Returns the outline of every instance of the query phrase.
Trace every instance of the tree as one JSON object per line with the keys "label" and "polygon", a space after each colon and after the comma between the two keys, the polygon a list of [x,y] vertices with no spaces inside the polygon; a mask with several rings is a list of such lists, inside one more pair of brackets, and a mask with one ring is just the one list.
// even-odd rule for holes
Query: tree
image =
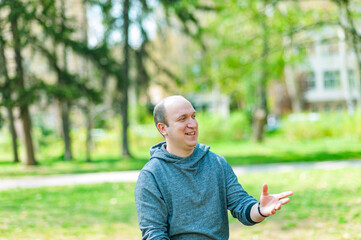
{"label": "tree", "polygon": [[[67,50],[65,45],[61,45],[57,40],[57,35],[68,35],[74,30],[67,27],[67,20],[65,14],[65,8],[63,0],[60,1],[60,8],[56,8],[56,0],[52,0],[48,1],[42,1],[39,6],[41,10],[40,14],[36,16],[36,20],[43,29],[44,34],[42,36],[32,37],[31,41],[34,48],[45,56],[49,63],[49,66],[55,71],[57,78],[58,91],[55,95],[58,101],[60,112],[62,127],[62,136],[64,144],[64,160],[72,160],[72,158],[70,131],[71,127],[69,116],[71,105],[71,101],[76,93],[72,89],[74,80],[68,72],[67,67]],[[44,43],[49,39],[50,38],[51,45],[49,50]],[[57,49],[62,48],[62,50],[59,55]]]}
{"label": "tree", "polygon": [[262,141],[265,121],[268,112],[267,95],[267,86],[270,80],[277,79],[281,77],[284,65],[282,40],[283,42],[283,37],[282,33],[284,28],[285,22],[284,17],[276,6],[277,1],[244,1],[240,2],[227,0],[216,3],[217,14],[208,16],[209,19],[204,28],[204,37],[211,40],[205,41],[207,51],[203,51],[197,63],[201,72],[195,75],[191,69],[189,76],[190,82],[202,85],[206,84],[211,88],[219,86],[223,92],[234,98],[233,101],[240,101],[244,107],[253,117],[254,126],[253,133],[255,140]]}
{"label": "tree", "polygon": [[[66,11],[63,0],[60,1],[60,10],[56,6],[57,1],[52,0],[41,2],[40,8],[40,12],[35,19],[44,34],[30,35],[29,38],[35,51],[39,52],[44,56],[53,72],[56,74],[57,84],[48,84],[44,81],[44,89],[49,98],[55,97],[58,101],[61,110],[62,128],[62,134],[64,142],[64,159],[69,161],[72,157],[70,132],[71,124],[69,119],[70,109],[73,106],[79,106],[85,113],[87,120],[90,121],[90,108],[93,103],[100,103],[101,99],[101,92],[98,86],[94,86],[87,74],[84,74],[86,64],[82,64],[81,69],[75,69],[72,73],[68,66],[68,61],[67,56],[70,51],[76,56],[79,61],[84,62],[86,57],[90,56],[93,60],[97,59],[98,64],[102,59],[106,58],[106,55],[99,58],[99,53],[89,50],[87,46],[87,38],[86,33],[87,29],[83,29],[86,24],[80,24],[81,28],[69,27],[75,22],[66,16]],[[90,130],[91,123],[88,122],[87,133],[87,146],[90,145]],[[75,41],[71,35],[76,32],[81,33],[82,37]],[[89,146],[87,149],[87,160],[90,160]],[[82,5],[84,17],[86,17],[85,7]],[[56,51],[61,48],[63,51]],[[84,19],[79,20],[84,22]],[[52,43],[47,45],[47,42]]]}
{"label": "tree", "polygon": [[0,87],[2,96],[2,104],[0,104],[5,106],[7,110],[9,121],[9,129],[11,134],[12,140],[12,145],[14,161],[16,163],[20,161],[19,158],[18,153],[17,134],[15,126],[15,121],[14,117],[13,110],[15,103],[12,98],[11,93],[13,93],[13,82],[8,73],[7,60],[5,53],[5,45],[6,43],[2,33],[2,22],[0,22],[0,71],[4,77],[4,84]]}
{"label": "tree", "polygon": [[123,51],[124,55],[123,64],[123,73],[122,82],[118,82],[118,87],[121,88],[122,102],[121,100],[122,123],[122,151],[123,157],[130,157],[130,153],[128,145],[128,124],[129,126],[128,119],[128,99],[129,77],[129,66],[130,58],[129,54],[130,50],[129,41],[129,22],[130,0],[124,0],[123,5],[123,25],[124,43]]}
{"label": "tree", "polygon": [[[236,102],[235,106],[240,106],[253,117],[253,138],[258,141],[262,140],[264,126],[269,106],[267,92],[268,84],[273,80],[282,81],[285,71],[285,66],[293,66],[300,63],[305,55],[305,50],[310,41],[307,37],[306,31],[319,29],[324,26],[335,24],[335,15],[332,10],[317,8],[307,1],[273,1],[269,0],[257,1],[248,0],[244,1],[236,1],[225,0],[221,1],[215,1],[217,13],[205,16],[203,31],[205,41],[206,51],[198,51],[190,62],[188,70],[187,80],[188,89],[208,89],[220,87],[223,93],[233,98],[231,102]],[[301,95],[296,82],[287,82],[288,86],[293,85],[294,89],[291,99],[296,101],[295,109],[301,109]],[[310,7],[303,7],[309,3]],[[320,2],[321,7],[325,7]],[[259,115],[259,121],[256,120]]]}
{"label": "tree", "polygon": [[[117,90],[114,97],[114,104],[116,112],[120,112],[122,119],[122,154],[126,157],[130,156],[127,133],[129,124],[128,107],[128,86],[134,83],[139,97],[140,92],[145,93],[151,79],[148,73],[149,66],[151,65],[160,71],[165,73],[173,79],[179,80],[179,78],[166,67],[153,57],[151,51],[147,47],[150,43],[144,24],[148,15],[154,13],[154,10],[151,1],[141,0],[135,1],[123,0],[122,2],[109,0],[100,2],[98,1],[88,0],[92,7],[100,7],[102,14],[102,21],[105,28],[102,40],[99,41],[98,45],[93,50],[97,49],[105,52],[111,49],[116,49],[119,45],[122,46],[121,59],[112,56],[112,54],[106,55],[112,61],[107,61],[109,65],[100,67],[106,74],[115,78],[117,83]],[[163,6],[167,17],[174,16],[181,20],[184,32],[190,35],[195,39],[200,39],[200,31],[198,27],[194,32],[193,28],[188,26],[188,23],[198,24],[197,20],[193,15],[191,9],[197,4],[189,4],[188,1],[160,1],[156,7]],[[137,46],[133,45],[129,42],[129,27],[136,27],[142,35]],[[129,75],[131,69],[136,73],[136,77]],[[113,38],[114,34],[120,32],[120,38]],[[122,9],[119,12],[115,9]],[[131,65],[135,62],[135,66]]]}
{"label": "tree", "polygon": [[[70,135],[70,131],[71,125],[69,117],[71,105],[71,102],[67,99],[63,99],[65,100],[60,100],[60,105],[62,122],[63,130],[63,135],[65,150],[64,159],[67,160],[71,160],[72,158],[71,141]],[[65,5],[64,0],[60,0],[60,18],[61,32],[66,32],[65,28],[67,19],[66,20],[65,11]],[[63,60],[63,64],[62,64],[65,71],[67,71],[67,49],[65,45],[63,45],[63,52],[62,56]],[[58,76],[58,84],[61,85],[72,85],[70,84],[66,84],[62,76]],[[56,45],[53,47],[56,48]]]}
{"label": "tree", "polygon": [[32,139],[31,126],[31,120],[29,112],[29,103],[26,97],[32,94],[25,86],[25,79],[23,65],[23,59],[21,53],[22,45],[21,38],[21,34],[26,34],[20,30],[23,29],[19,26],[18,22],[22,16],[27,13],[24,4],[17,0],[5,1],[9,5],[11,14],[8,15],[9,20],[11,27],[11,32],[13,40],[13,49],[15,58],[16,68],[16,83],[19,88],[18,98],[20,107],[20,115],[22,123],[25,143],[26,154],[25,165],[36,165],[37,163],[34,155],[34,151]]}
{"label": "tree", "polygon": [[[332,2],[336,4],[339,14],[339,24],[344,31],[346,40],[352,48],[356,56],[359,71],[361,68],[361,34],[358,30],[355,23],[360,16],[360,14],[355,11],[352,11],[352,9],[359,9],[361,5],[358,1],[342,0],[332,0]],[[351,99],[347,103],[349,110],[349,112],[353,112],[353,104]],[[361,107],[361,94],[359,91],[357,101],[358,107]],[[358,80],[361,85],[361,74]]]}

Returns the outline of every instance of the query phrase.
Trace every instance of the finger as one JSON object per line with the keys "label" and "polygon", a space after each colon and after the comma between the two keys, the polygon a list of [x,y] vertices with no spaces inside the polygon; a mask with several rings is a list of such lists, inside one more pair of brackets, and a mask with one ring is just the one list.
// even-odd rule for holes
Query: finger
{"label": "finger", "polygon": [[262,191],[262,195],[265,195],[263,196],[268,195],[268,185],[267,184],[263,184]]}
{"label": "finger", "polygon": [[273,215],[277,212],[276,211],[274,208],[271,212],[271,215]]}
{"label": "finger", "polygon": [[283,198],[285,199],[281,199],[280,202],[282,205],[283,205],[289,202],[291,200],[288,198]]}
{"label": "finger", "polygon": [[293,195],[293,192],[291,191],[286,191],[288,192],[284,192],[277,194],[273,195],[277,198],[280,199]]}
{"label": "finger", "polygon": [[280,210],[282,206],[281,202],[278,202],[275,207],[275,210]]}
{"label": "finger", "polygon": [[288,192],[283,192],[278,194],[274,194],[274,196],[280,199],[293,195],[293,192],[291,191],[286,191]]}

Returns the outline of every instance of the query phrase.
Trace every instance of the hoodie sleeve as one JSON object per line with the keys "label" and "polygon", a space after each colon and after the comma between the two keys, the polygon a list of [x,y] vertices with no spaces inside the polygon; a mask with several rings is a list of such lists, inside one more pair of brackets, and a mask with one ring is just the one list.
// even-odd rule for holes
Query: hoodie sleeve
{"label": "hoodie sleeve", "polygon": [[250,196],[243,188],[239,182],[233,170],[230,165],[226,162],[226,177],[227,199],[227,207],[231,212],[232,216],[236,218],[245,225],[252,225],[257,224],[250,218],[251,207],[258,201],[254,197]]}
{"label": "hoodie sleeve", "polygon": [[137,182],[135,189],[135,200],[139,224],[139,226],[142,232],[142,240],[169,240],[168,231],[168,225],[167,220],[168,212],[166,204],[154,177],[150,172],[146,171],[141,171],[139,176]]}

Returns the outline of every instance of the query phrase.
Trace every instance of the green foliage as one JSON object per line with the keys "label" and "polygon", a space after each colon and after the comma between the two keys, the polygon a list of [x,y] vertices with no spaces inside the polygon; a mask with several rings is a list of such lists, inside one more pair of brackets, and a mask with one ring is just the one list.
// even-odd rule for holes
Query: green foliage
{"label": "green foliage", "polygon": [[[287,22],[278,9],[271,4],[267,5],[264,1],[234,1],[225,0],[215,2],[216,5],[221,6],[216,14],[212,14],[206,15],[204,30],[204,35],[211,40],[206,42],[206,51],[202,51],[201,57],[194,57],[189,64],[199,66],[201,72],[196,75],[191,72],[188,76],[190,85],[200,85],[202,84],[210,86],[215,85],[220,86],[223,92],[231,96],[241,98],[250,107],[254,104],[259,96],[254,94],[260,82],[280,77],[283,71],[284,64],[283,53],[283,45],[281,44],[283,37],[281,33],[286,29]],[[267,71],[267,79],[263,79],[262,71]],[[264,40],[267,39],[269,46],[264,48]],[[264,28],[263,22],[267,23],[267,29]],[[273,13],[266,13],[268,8]]]}
{"label": "green foliage", "polygon": [[325,113],[315,116],[319,116],[314,120],[308,118],[313,115],[307,114],[295,115],[296,117],[293,121],[290,117],[285,119],[283,122],[281,130],[283,136],[288,139],[293,140],[305,140],[327,138],[337,138],[352,137],[361,138],[361,130],[360,126],[361,118],[361,111],[357,111],[351,116],[344,112],[335,113]]}
{"label": "green foliage", "polygon": [[197,113],[197,119],[199,123],[199,142],[224,141],[237,141],[247,139],[250,134],[251,130],[250,124],[247,117],[245,113],[240,111],[236,111],[231,113],[229,117],[224,117],[210,113]]}
{"label": "green foliage", "polygon": [[153,118],[152,113],[147,105],[145,105],[137,104],[134,108],[130,109],[130,114],[135,121],[134,122],[138,125],[153,124]]}
{"label": "green foliage", "polygon": [[1,112],[0,113],[0,130],[1,130],[5,123],[5,120]]}
{"label": "green foliage", "polygon": [[210,5],[202,4],[201,1],[195,0],[196,1],[179,0],[175,1],[169,0],[160,0],[160,2],[164,8],[168,23],[170,21],[169,17],[176,16],[182,25],[182,30],[186,35],[190,37],[203,47],[202,32],[202,27],[200,23],[200,18],[197,14],[198,10],[206,11],[215,10],[215,8]]}
{"label": "green foliage", "polygon": [[[318,161],[361,158],[360,125],[361,119],[359,111],[350,118],[347,114],[337,113],[331,113],[322,116],[322,121],[314,122],[304,121],[292,122],[285,119],[279,129],[274,133],[267,135],[264,143],[260,144],[249,140],[251,128],[246,112],[235,111],[227,118],[222,118],[214,114],[202,112],[196,113],[199,124],[199,142],[210,145],[213,151],[224,156],[233,165],[244,165],[264,163],[294,162],[303,161]],[[31,168],[23,168],[18,165],[11,165],[12,152],[10,135],[7,128],[0,129],[0,177],[12,176],[35,175],[79,172],[77,173],[121,170],[140,169],[149,160],[149,148],[164,139],[155,128],[151,115],[147,115],[143,124],[131,123],[129,129],[129,139],[135,159],[131,160],[126,160],[119,157],[121,142],[119,137],[121,122],[118,118],[111,119],[101,118],[97,121],[100,128],[93,130],[92,163],[85,163],[86,130],[84,127],[74,128],[71,133],[73,141],[72,146],[74,153],[74,163],[62,161],[63,145],[59,136],[39,117],[33,115],[34,125],[33,132],[36,145],[36,152],[39,162],[38,170]],[[81,126],[82,119],[74,115],[75,126]]]}

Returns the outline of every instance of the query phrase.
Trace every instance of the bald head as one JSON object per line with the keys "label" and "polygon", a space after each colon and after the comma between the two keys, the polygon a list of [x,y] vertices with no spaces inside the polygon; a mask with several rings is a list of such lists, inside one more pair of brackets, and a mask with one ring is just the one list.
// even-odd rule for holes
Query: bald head
{"label": "bald head", "polygon": [[153,113],[154,122],[157,127],[158,122],[159,123],[163,123],[167,126],[168,126],[167,115],[166,117],[167,108],[173,104],[174,103],[181,101],[185,101],[189,102],[187,99],[180,95],[173,95],[175,96],[170,96],[163,99],[155,106]]}
{"label": "bald head", "polygon": [[165,147],[168,152],[177,156],[184,157],[189,156],[193,151],[198,142],[198,123],[196,119],[196,112],[191,103],[182,96],[177,95],[168,97],[157,104],[154,110],[154,121],[158,130],[165,139],[166,143]]}

